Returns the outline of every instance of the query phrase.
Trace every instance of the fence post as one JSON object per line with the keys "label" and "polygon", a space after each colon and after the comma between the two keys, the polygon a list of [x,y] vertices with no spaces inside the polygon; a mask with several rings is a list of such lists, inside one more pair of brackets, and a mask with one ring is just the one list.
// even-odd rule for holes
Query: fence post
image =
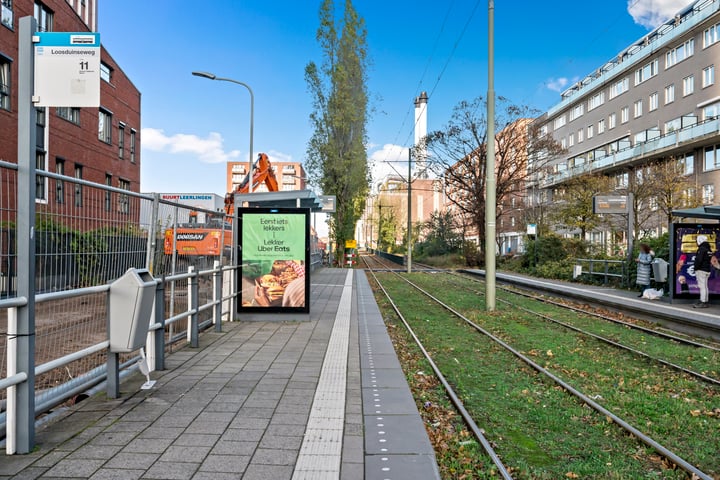
{"label": "fence post", "polygon": [[154,269],[157,245],[157,229],[158,223],[159,201],[159,194],[155,192],[153,200],[151,219],[148,230],[148,240],[146,258],[146,267],[151,274],[154,274]]}
{"label": "fence post", "polygon": [[199,291],[198,278],[198,274],[194,271],[194,267],[190,267],[191,271],[193,274],[190,278],[189,293],[188,304],[191,311],[188,333],[190,340],[191,347],[196,348],[199,346],[199,341],[198,337],[199,333],[198,320],[198,295]]}
{"label": "fence post", "polygon": [[162,326],[158,329],[153,331],[155,350],[155,370],[165,370],[165,304],[165,279],[163,275],[162,280],[157,283],[155,301],[155,323],[158,323]]}
{"label": "fence post", "polygon": [[607,260],[604,260],[604,285],[607,285],[608,281],[609,266]]}
{"label": "fence post", "polygon": [[213,284],[213,301],[216,303],[213,309],[213,319],[215,326],[215,332],[222,332],[222,272],[221,263],[217,259],[214,263]]}

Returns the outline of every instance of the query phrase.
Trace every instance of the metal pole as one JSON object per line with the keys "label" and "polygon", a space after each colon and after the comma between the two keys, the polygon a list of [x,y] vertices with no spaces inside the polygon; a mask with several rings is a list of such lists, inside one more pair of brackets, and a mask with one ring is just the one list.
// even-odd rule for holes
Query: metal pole
{"label": "metal pole", "polygon": [[[32,38],[37,28],[37,22],[32,16],[19,18],[18,77],[18,121],[17,125],[18,155],[17,237],[17,296],[27,298],[27,305],[18,308],[17,343],[17,371],[27,373],[27,380],[17,386],[17,434],[16,441],[17,453],[26,454],[33,450],[35,433],[35,359],[35,229],[36,173],[35,169],[36,141],[36,122],[37,112],[32,102],[34,86],[34,51]],[[23,275],[19,275],[23,271],[27,272]]]}
{"label": "metal pole", "polygon": [[494,77],[494,0],[488,0],[488,80],[487,109],[487,155],[486,178],[486,216],[485,221],[486,225],[485,246],[486,286],[486,311],[495,311],[495,293],[496,287],[495,283],[496,267],[495,261],[496,207],[495,151],[495,122]]}
{"label": "metal pole", "polygon": [[250,95],[250,128],[249,151],[249,182],[248,193],[253,193],[253,173],[254,167],[253,150],[254,128],[254,94],[250,86],[243,82],[229,78],[218,77],[212,73],[195,71],[194,70],[193,75],[213,80],[224,81],[238,84],[246,88]]}
{"label": "metal pole", "polygon": [[412,197],[411,193],[412,175],[411,158],[412,160],[412,150],[409,148],[408,155],[408,193],[407,202],[408,206],[407,227],[407,273],[411,273],[412,265]]}

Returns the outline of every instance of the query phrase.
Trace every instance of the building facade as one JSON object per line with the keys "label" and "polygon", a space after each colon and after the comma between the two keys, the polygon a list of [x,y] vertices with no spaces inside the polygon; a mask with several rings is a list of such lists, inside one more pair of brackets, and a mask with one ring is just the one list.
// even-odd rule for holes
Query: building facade
{"label": "building facade", "polygon": [[[270,158],[272,169],[273,167],[278,183],[278,187],[280,191],[289,191],[302,190],[306,189],[307,180],[305,171],[301,163],[297,162],[275,162]],[[227,192],[233,192],[240,185],[247,175],[249,170],[249,162],[227,162],[227,171],[226,175],[227,183]],[[267,186],[263,183],[257,187],[257,192],[268,192]]]}
{"label": "building facade", "polygon": [[[135,192],[140,192],[140,152],[141,94],[104,47],[101,47],[101,79],[100,108],[46,107],[37,109],[36,170],[42,170]],[[35,16],[39,31],[82,32],[95,31],[97,22],[97,0],[3,0],[0,30],[0,159],[17,164],[18,112],[18,67],[19,19],[28,16]],[[112,193],[104,196],[89,198],[87,190],[38,175],[36,194],[38,207],[53,212],[70,206],[89,209],[93,207],[108,211],[119,212],[130,216],[134,213],[125,196]]]}
{"label": "building facade", "polygon": [[[627,188],[642,167],[652,162],[675,161],[681,163],[684,175],[691,185],[686,196],[699,198],[703,204],[716,204],[715,187],[720,181],[720,86],[716,79],[716,70],[720,65],[720,0],[698,0],[670,20],[628,47],[614,58],[562,93],[562,100],[536,120],[544,134],[550,135],[566,149],[566,153],[556,158],[535,177],[528,190],[530,205],[553,202],[554,192],[570,179],[589,173],[614,177],[619,192]],[[668,226],[658,215],[658,234]],[[643,208],[654,208],[651,202]]]}

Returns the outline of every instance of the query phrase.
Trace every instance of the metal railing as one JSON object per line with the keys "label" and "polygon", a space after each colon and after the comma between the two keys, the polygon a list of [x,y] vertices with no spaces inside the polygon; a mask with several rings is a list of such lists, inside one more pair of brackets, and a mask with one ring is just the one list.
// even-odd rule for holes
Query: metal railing
{"label": "metal railing", "polygon": [[591,259],[575,258],[575,265],[580,267],[580,271],[575,273],[579,275],[587,275],[603,277],[603,283],[607,284],[610,279],[619,279],[622,283],[626,278],[626,261],[622,260],[596,259]]}
{"label": "metal railing", "polygon": [[[44,171],[37,171],[34,234],[34,271],[19,261],[18,245],[30,243],[30,231],[21,231],[19,219],[28,217],[27,212],[19,209],[18,165],[0,161],[0,426],[7,453],[26,452],[34,441],[34,429],[29,427],[37,416],[75,398],[94,386],[107,382],[108,394],[118,393],[116,378],[137,368],[138,351],[118,356],[113,364],[108,348],[108,299],[110,283],[131,268],[148,269],[155,278],[159,293],[155,302],[155,317],[150,328],[147,350],[151,370],[163,368],[165,353],[185,345],[197,346],[198,333],[214,325],[219,329],[222,321],[233,320],[235,263],[231,251],[214,256],[180,256],[176,249],[165,249],[165,240],[188,221],[192,211],[214,215],[218,213],[161,200],[158,194],[146,195]],[[34,280],[33,298],[18,297],[18,285],[27,278]],[[222,221],[217,223],[224,230],[229,223]]]}

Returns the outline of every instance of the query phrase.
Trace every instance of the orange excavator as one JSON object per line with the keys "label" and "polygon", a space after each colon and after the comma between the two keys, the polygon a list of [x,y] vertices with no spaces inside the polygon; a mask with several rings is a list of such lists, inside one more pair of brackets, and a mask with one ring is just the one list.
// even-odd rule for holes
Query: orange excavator
{"label": "orange excavator", "polygon": [[[170,228],[165,231],[164,240],[164,251],[166,255],[172,255],[175,250],[178,255],[193,257],[211,257],[229,253],[232,245],[232,236],[230,222],[223,222],[222,216],[208,219],[205,223],[197,223],[197,212],[190,212],[189,223],[178,225],[176,229]],[[256,192],[259,185],[264,183],[270,192],[278,191],[278,182],[268,156],[264,153],[260,153],[252,168],[252,178],[253,192]],[[235,190],[226,195],[224,208],[226,217],[232,217],[234,210],[234,194],[249,193],[250,177],[250,172]],[[173,239],[175,244],[173,249]]]}

